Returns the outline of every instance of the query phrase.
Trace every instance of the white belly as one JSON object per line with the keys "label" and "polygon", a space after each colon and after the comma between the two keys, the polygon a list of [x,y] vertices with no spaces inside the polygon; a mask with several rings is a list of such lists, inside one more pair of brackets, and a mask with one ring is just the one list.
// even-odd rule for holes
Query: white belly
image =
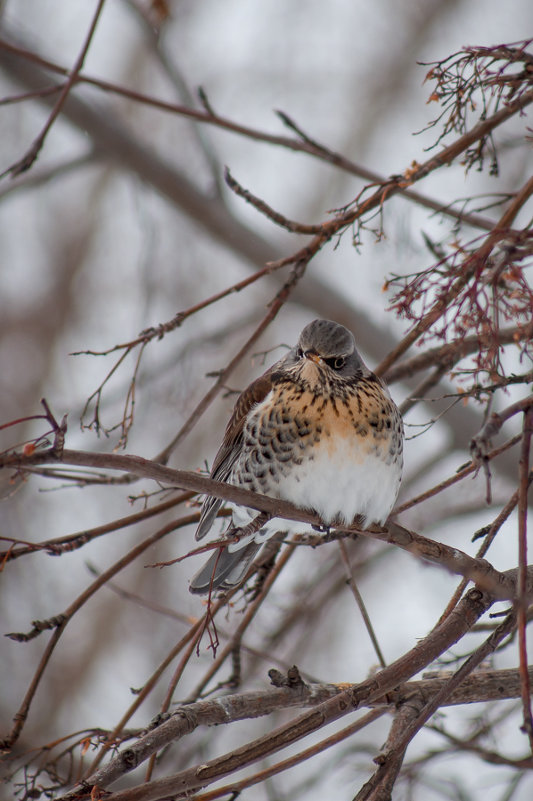
{"label": "white belly", "polygon": [[[289,501],[302,508],[317,511],[326,526],[335,522],[350,524],[356,515],[362,515],[365,525],[385,522],[395,502],[399,488],[402,468],[401,461],[388,463],[369,448],[370,452],[362,453],[350,437],[340,441],[334,450],[326,439],[314,449],[314,458],[305,460],[290,471],[267,495]],[[308,524],[277,518],[270,521],[255,537],[258,542],[278,531],[286,531],[292,533],[311,531]],[[244,526],[257,515],[256,511],[240,507],[233,507],[233,520],[235,525]],[[242,548],[246,541],[242,540],[237,545]]]}
{"label": "white belly", "polygon": [[331,453],[327,447],[318,447],[314,458],[297,467],[281,484],[279,496],[301,507],[315,509],[327,525],[337,520],[350,525],[356,515],[363,515],[366,524],[383,523],[389,515],[398,493],[401,467],[385,463],[377,454],[365,454],[358,462],[354,458],[354,450],[350,441],[345,440]]}

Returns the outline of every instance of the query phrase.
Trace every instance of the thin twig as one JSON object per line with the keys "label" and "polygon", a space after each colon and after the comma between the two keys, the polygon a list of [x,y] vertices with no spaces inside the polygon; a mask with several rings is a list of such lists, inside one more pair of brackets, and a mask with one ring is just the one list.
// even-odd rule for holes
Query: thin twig
{"label": "thin twig", "polygon": [[[188,525],[196,519],[196,515],[192,515],[192,520],[186,517],[182,518],[179,524],[175,521],[162,528],[136,546],[93,581],[61,614],[55,617],[57,624],[53,626],[54,630],[24,697],[23,701],[14,717],[14,724],[3,744],[10,749],[18,739],[21,733],[29,712],[30,707],[45,670],[63,632],[74,616],[95,593],[111,578],[117,574],[152,545],[181,525]],[[30,634],[21,636],[15,635],[16,639],[25,640],[32,638],[34,632],[38,633],[44,629],[36,625]]]}
{"label": "thin twig", "polygon": [[214,384],[202,399],[171,441],[154,459],[163,464],[167,463],[170,456],[186,436],[193,428],[227,382],[229,377],[276,316],[303,275],[307,264],[307,259],[297,261],[288,279],[269,306],[269,310],[251,335],[226,367],[220,373]]}
{"label": "thin twig", "polygon": [[[178,495],[166,501],[141,511],[93,528],[84,530],[60,537],[52,538],[36,543],[26,542],[19,539],[11,541],[16,545],[22,545],[17,548],[10,548],[8,552],[0,552],[0,560],[10,561],[24,555],[44,550],[51,555],[56,556],[79,549],[96,538],[130,526],[151,518],[190,500],[196,494],[192,492],[186,492]],[[0,541],[10,541],[11,538],[0,537]]]}
{"label": "thin twig", "polygon": [[0,175],[1,178],[10,173],[15,176],[29,169],[36,159],[43,145],[47,135],[61,111],[71,89],[75,83],[82,68],[93,37],[96,29],[97,24],[105,2],[105,0],[98,0],[97,6],[90,26],[81,50],[56,102],[52,111],[44,127],[39,135],[23,158],[10,167]]}
{"label": "thin twig", "polygon": [[346,545],[343,540],[339,540],[338,542],[343,562],[346,568],[347,582],[353,594],[363,619],[366,628],[373,646],[380,665],[382,668],[386,667],[386,663],[363,599],[357,586],[352,570]]}
{"label": "thin twig", "polygon": [[292,233],[307,234],[316,234],[321,232],[322,228],[321,224],[311,225],[293,221],[271,208],[266,202],[254,195],[248,190],[241,186],[233,177],[226,166],[224,177],[227,184],[234,193],[256,208],[260,212],[275,223]]}
{"label": "thin twig", "polygon": [[[476,558],[483,558],[486,554],[500,529],[513,511],[518,503],[519,495],[518,489],[512,496],[493,522],[487,529],[483,536],[483,542],[478,550],[476,554]],[[468,579],[463,578],[454,593],[441,616],[439,623],[443,621],[457,604],[461,597],[469,582]],[[530,483],[533,479],[533,470],[529,477]]]}
{"label": "thin twig", "polygon": [[[83,82],[143,104],[227,130],[250,139],[285,148],[295,152],[302,152],[333,165],[368,182],[378,185],[387,182],[385,177],[361,165],[356,164],[345,157],[320,144],[308,137],[296,139],[267,133],[232,121],[212,113],[212,109],[200,110],[156,99],[150,95],[146,95],[111,82],[86,75],[76,75],[76,82]],[[403,186],[399,189],[401,196],[435,212],[472,226],[489,231],[494,227],[494,222],[477,214],[459,211],[448,205]],[[63,75],[69,74],[67,69],[30,51],[5,40],[0,40],[0,48],[38,64],[41,67]],[[524,105],[531,101],[527,97]]]}

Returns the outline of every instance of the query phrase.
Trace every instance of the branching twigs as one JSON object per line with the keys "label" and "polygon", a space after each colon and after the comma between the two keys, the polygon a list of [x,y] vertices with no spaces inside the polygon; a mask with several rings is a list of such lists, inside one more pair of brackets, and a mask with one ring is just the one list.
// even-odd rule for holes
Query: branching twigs
{"label": "branching twigs", "polygon": [[491,478],[489,463],[485,456],[492,439],[499,431],[506,420],[518,413],[523,411],[527,412],[533,406],[533,395],[530,395],[525,398],[512,404],[500,413],[492,413],[480,432],[471,440],[470,447],[473,459],[477,464],[483,467],[486,476],[487,490],[487,502],[490,502],[491,492],[491,486],[490,482]]}
{"label": "branching twigs", "polygon": [[[432,307],[376,369],[378,375],[386,373],[394,363],[416,340],[436,323],[462,291],[476,272],[482,269],[494,246],[506,236],[513,219],[533,192],[533,178],[517,194],[487,239],[475,253],[469,257],[463,265],[460,273],[451,286],[443,290]],[[333,218],[314,228],[315,235],[310,243],[289,258],[276,264],[267,265],[265,273],[285,264],[306,265],[334,235],[338,234],[376,208],[380,208],[385,201],[401,190],[404,182],[394,178],[383,184],[368,198],[360,200],[354,208],[337,214]],[[208,407],[229,375],[245,353],[244,348],[223,373],[173,440],[157,458],[166,463],[170,454]],[[472,131],[463,135],[460,140],[442,151],[439,155],[410,171],[408,180],[409,184],[424,177],[430,172],[453,160],[469,145],[473,135]],[[272,320],[295,283],[295,271],[271,305],[269,314],[262,324],[265,328]],[[158,328],[146,331],[139,339],[111,349],[126,348],[112,372],[116,369],[132,347],[166,331]],[[239,192],[269,216],[276,214],[261,201],[239,187]],[[498,111],[493,118],[477,125],[490,130],[508,117]],[[180,324],[182,320],[178,315],[171,322],[172,329]],[[233,189],[239,185],[231,179]],[[528,102],[533,101],[533,91],[529,98]],[[283,215],[278,215],[278,223]],[[101,392],[102,385],[97,392]]]}
{"label": "branching twigs", "polygon": [[282,227],[292,233],[307,234],[320,234],[322,230],[321,224],[312,225],[300,223],[290,220],[270,207],[267,203],[254,195],[248,190],[242,187],[232,176],[228,168],[225,169],[224,177],[227,184],[237,196],[241,197],[257,209],[261,213],[276,224]]}
{"label": "branching twigs", "polygon": [[[273,515],[284,515],[293,519],[302,519],[308,522],[320,522],[316,516],[294,509],[292,505],[211,480],[199,475],[172,470],[136,457],[113,454],[85,454],[74,451],[63,450],[59,455],[54,452],[45,454],[36,452],[29,456],[5,457],[4,464],[22,467],[29,463],[44,463],[59,459],[66,464],[79,464],[125,470],[197,491],[206,491],[268,512]],[[489,565],[439,543],[432,542],[394,524],[389,524],[388,532],[369,532],[369,535],[408,549],[422,557],[436,562],[479,582],[481,586],[488,587],[495,597],[513,598],[515,594],[514,583],[508,580]],[[17,738],[26,716],[32,699],[48,660],[67,623],[86,600],[106,581],[158,539],[176,528],[177,523],[172,523],[145,541],[99,578],[54,622],[55,631],[17,717],[14,729],[8,740],[10,744]],[[185,525],[198,518],[197,514],[181,519],[178,524]],[[44,628],[38,624],[34,630],[35,635]]]}
{"label": "branching twigs", "polygon": [[[469,117],[475,113],[478,105],[477,97],[481,98],[483,116],[488,114],[491,107],[498,108],[499,104],[525,91],[527,86],[531,84],[531,54],[525,49],[531,44],[531,40],[524,40],[519,47],[506,45],[492,48],[480,47],[468,47],[464,52],[456,53],[442,61],[432,64],[426,79],[436,80],[437,88],[430,99],[439,101],[443,110],[429,128],[443,121],[441,134],[437,141],[437,145],[450,131],[463,132],[466,128]],[[467,155],[466,163],[469,168],[477,164],[481,165],[487,148],[487,138],[483,137]],[[521,73],[509,74],[509,66],[521,61],[525,67]],[[496,157],[490,140],[488,149],[493,155],[492,171],[495,175],[498,169]],[[499,68],[493,73],[492,68],[501,61]]]}
{"label": "branching twigs", "polygon": [[[44,550],[49,554],[55,556],[78,549],[94,539],[114,531],[122,529],[165,512],[193,498],[195,493],[187,492],[178,495],[166,501],[131,515],[114,520],[109,523],[90,529],[74,533],[61,537],[49,539],[38,543],[23,543],[19,540],[13,540],[13,546],[8,551],[0,552],[0,562],[5,563],[22,556]],[[10,538],[0,537],[0,541],[10,541]]]}
{"label": "branching twigs", "polygon": [[[397,363],[388,370],[384,376],[389,384],[408,378],[420,371],[435,366],[444,366],[448,369],[466,356],[475,352],[481,347],[487,347],[489,343],[488,337],[474,335],[462,338],[441,346],[430,349]],[[520,326],[505,328],[500,328],[498,332],[498,338],[500,345],[516,343],[533,338],[533,321]]]}
{"label": "branching twigs", "polygon": [[[391,197],[436,169],[451,162],[474,141],[496,127],[533,100],[533,92],[523,94],[466,133],[458,140],[425,163],[409,170],[408,177],[399,179],[395,177],[385,182],[369,197],[360,200],[353,208],[340,213],[318,227],[312,241],[286,261],[298,264],[307,263],[323,246],[333,236],[340,233],[356,221],[360,221],[369,212],[380,207]],[[443,314],[443,310],[460,292],[479,265],[487,256],[498,237],[494,231],[488,239],[486,249],[482,247],[464,271],[464,275],[457,279],[450,289],[442,295],[432,309],[378,368],[379,374],[389,368],[400,355]],[[197,410],[178,433],[175,442],[171,443],[159,457],[164,462],[176,445],[210,404],[228,374],[224,372],[224,377],[217,383],[203,400]],[[135,345],[144,344],[151,338],[161,335],[161,328],[148,331],[124,346],[114,346],[126,349],[104,383],[119,365],[125,356]],[[499,227],[507,228],[529,194],[522,192],[516,198],[500,221]],[[98,411],[102,385],[97,392],[94,425],[99,426]],[[178,316],[171,321],[171,327],[178,326],[182,319]],[[127,427],[125,410],[123,424]]]}
{"label": "branching twigs", "polygon": [[[95,401],[93,419],[87,427],[93,427],[98,432],[102,427],[100,420],[100,405],[103,388],[126,358],[136,347],[142,346],[136,361],[135,371],[127,395],[121,424],[122,428],[121,447],[126,444],[128,431],[133,421],[134,382],[139,369],[143,350],[150,341],[158,339],[179,327],[187,317],[234,292],[237,292],[262,277],[290,263],[295,264],[288,279],[269,305],[269,310],[255,330],[224,370],[220,371],[216,381],[194,410],[167,447],[156,456],[155,460],[165,464],[174,450],[195,425],[226,383],[233,372],[275,317],[304,273],[307,261],[305,258],[295,261],[291,258],[281,264],[272,262],[248,278],[176,315],[171,320],[156,327],[145,330],[135,339],[115,346],[105,351],[80,351],[72,355],[106,355],[118,351],[123,351],[96,391],[88,398],[82,413],[82,422],[92,401]],[[107,434],[117,426],[103,429]],[[130,409],[127,404],[132,401]]]}
{"label": "branching twigs", "polygon": [[[475,376],[477,381],[469,392],[478,396],[484,392],[485,376],[497,384],[504,384],[506,379],[501,358],[500,324],[503,320],[511,321],[519,327],[530,325],[533,292],[526,275],[527,259],[533,255],[530,230],[514,231],[495,228],[493,232],[495,248],[486,250],[490,237],[478,248],[478,242],[461,245],[434,265],[415,274],[392,279],[388,283],[401,283],[401,288],[393,299],[392,309],[417,324],[435,295],[448,291],[465,266],[469,267],[478,259],[478,264],[470,278],[453,299],[438,325],[433,325],[424,337],[451,339],[453,344],[461,341],[468,332],[475,332],[479,342],[473,361],[474,367],[451,375]],[[530,340],[525,338],[521,347],[521,355],[533,359]],[[530,191],[526,184],[521,191],[523,203]]]}
{"label": "branching twigs", "polygon": [[[445,364],[441,364],[433,369],[414,389],[412,395],[404,400],[398,407],[403,418],[417,403],[425,398],[432,388],[438,385],[449,369]],[[435,420],[429,423],[430,426]],[[447,410],[442,413],[444,415]]]}
{"label": "branching twigs", "polygon": [[[234,293],[238,293],[258,280],[285,266],[292,264],[292,258],[284,260],[268,263],[264,267],[245,278],[182,311],[177,312],[171,319],[143,331],[136,337],[128,342],[120,343],[102,351],[88,350],[72,352],[73,356],[83,355],[106,356],[116,352],[126,350],[128,353],[137,346],[147,344],[154,340],[161,340],[164,336],[180,327],[187,318]],[[110,372],[105,380],[110,378],[112,373]],[[114,370],[119,366],[118,362],[113,369]]]}
{"label": "branching twigs", "polygon": [[192,429],[226,383],[229,377],[242,360],[276,316],[304,274],[310,256],[303,252],[294,262],[294,267],[288,279],[269,305],[269,310],[251,335],[226,367],[218,376],[217,380],[206,394],[166,448],[155,457],[156,461],[166,464],[171,454],[183,439]]}
{"label": "branching twigs", "polygon": [[19,737],[26,720],[33,699],[48,663],[57,644],[66,627],[76,613],[107,581],[118,573],[152,545],[178,527],[187,525],[198,520],[198,515],[194,514],[177,521],[173,521],[143,541],[95,579],[83,593],[74,600],[61,614],[56,616],[51,621],[35,621],[32,630],[26,634],[17,633],[8,635],[13,639],[24,642],[34,638],[42,631],[48,629],[53,629],[53,633],[49,641],[20,706],[14,718],[14,724],[11,731],[2,744],[3,748],[10,749]]}
{"label": "branching twigs", "polygon": [[[277,707],[281,709],[293,704],[301,706],[313,705],[341,693],[344,688],[333,685],[304,685],[292,690],[275,690],[225,697],[222,711],[218,700],[197,703],[184,709],[185,718],[181,709],[176,711],[168,722],[151,735],[157,739],[160,748],[191,732],[191,726],[212,725],[240,719],[247,709],[249,714],[258,714],[261,705],[263,714],[269,714]],[[384,698],[375,702],[377,713],[383,714],[384,709],[393,704],[409,703],[411,697],[419,698],[422,704],[446,689],[443,705],[468,703],[518,697],[520,693],[520,676],[517,670],[491,671],[482,670],[470,675],[467,682],[462,682],[459,686],[451,687],[449,678],[439,677],[406,683],[397,690],[388,692]],[[319,743],[320,750],[341,740],[372,722],[377,717],[370,713],[336,735]],[[313,753],[315,746],[289,759],[276,764],[267,774],[276,773],[291,767]],[[223,790],[228,791],[245,787],[265,778],[263,770],[255,781],[253,777],[201,796],[206,799],[219,797]],[[145,737],[133,746],[134,750],[144,742],[146,747]],[[533,668],[529,669],[529,675],[533,680]],[[135,756],[141,759],[141,752]],[[149,747],[154,748],[154,742]]]}
{"label": "branching twigs", "polygon": [[[34,420],[42,419],[47,420],[51,428],[43,434],[31,440],[27,440],[24,445],[23,452],[29,455],[35,452],[36,448],[49,445],[49,435],[53,433],[53,449],[59,454],[63,446],[67,427],[67,415],[65,414],[59,424],[52,412],[45,398],[41,398],[41,403],[45,413],[40,415],[32,415],[16,419],[0,425],[0,430],[5,429]],[[0,454],[0,461],[3,455]],[[19,446],[11,446],[15,448]]]}
{"label": "branching twigs", "polygon": [[[84,75],[77,74],[75,81],[92,85],[101,89],[149,106],[223,129],[265,144],[279,146],[295,152],[301,152],[328,163],[373,184],[384,184],[387,180],[378,173],[353,162],[312,139],[284,113],[279,113],[281,120],[299,135],[297,139],[271,134],[239,124],[213,113],[211,109],[200,110],[176,104],[166,102],[110,82]],[[452,206],[427,197],[410,189],[406,185],[401,188],[401,196],[443,215],[484,230],[492,230],[493,222],[479,215],[455,210]],[[0,40],[0,48],[35,63],[48,70],[65,75],[69,74],[65,68],[7,40]]]}
{"label": "branching twigs", "polygon": [[[200,697],[206,686],[216,674],[231,653],[236,649],[240,649],[243,636],[250,625],[267,596],[274,582],[294,551],[294,544],[284,551],[267,577],[259,593],[248,608],[231,639],[222,650],[190,694],[189,701],[194,701]],[[238,681],[238,676],[231,679]]]}
{"label": "branching twigs", "polygon": [[[125,402],[122,423],[122,436],[119,444],[125,445],[127,441],[127,435],[133,422],[133,406],[135,381],[139,371],[143,352],[146,346],[153,340],[160,340],[166,335],[178,328],[190,316],[220,300],[230,295],[241,291],[258,280],[291,262],[290,260],[282,264],[274,262],[267,265],[246,278],[177,314],[170,320],[145,330],[141,332],[139,336],[127,342],[118,344],[102,351],[87,350],[75,352],[70,355],[77,355],[107,356],[118,351],[123,351],[100,385],[87,400],[81,414],[82,427],[89,428],[94,428],[97,433],[103,429],[107,435],[112,432],[117,426],[113,426],[109,428],[101,426],[100,407],[103,389],[129,354],[140,346],[140,350],[137,358],[133,377],[130,383]],[[82,423],[92,402],[94,402],[94,411],[92,421],[88,424]],[[224,375],[227,380],[231,370]],[[244,357],[239,353],[239,361]],[[128,402],[132,402],[128,410]]]}
{"label": "branching twigs", "polygon": [[[128,759],[142,764],[152,754],[165,748],[190,734],[198,727],[223,725],[252,717],[264,716],[283,709],[316,705],[343,692],[348,685],[309,683],[292,686],[287,682],[282,686],[253,692],[237,694],[195,703],[180,707],[165,719],[156,723],[145,732],[123,753],[126,757],[118,756],[97,774],[96,778],[110,784],[126,771]],[[480,670],[470,674],[468,679],[449,693],[443,702],[443,706],[516,698],[520,696],[521,678],[518,670],[508,669],[504,670]],[[376,714],[365,715],[355,723],[343,730],[347,736],[367,725],[394,705],[404,704],[414,695],[423,705],[444,688],[449,687],[449,676],[433,676],[405,683],[395,690],[389,690],[385,696],[373,702]],[[275,772],[289,768],[296,763],[291,759],[277,763]],[[529,678],[533,681],[533,668],[529,668]],[[218,797],[213,790],[213,795],[207,793],[205,798]],[[252,783],[251,779],[244,781],[243,786]],[[327,747],[328,739],[322,741],[323,747]],[[335,735],[330,744],[334,744]]]}
{"label": "branching twigs", "polygon": [[[122,346],[117,346],[111,350],[123,350],[123,352],[103,380],[98,388],[89,396],[81,413],[81,428],[93,428],[98,435],[102,429],[107,435],[120,426],[122,430],[119,445],[123,447],[127,441],[127,436],[133,422],[133,417],[135,398],[135,386],[144,350],[149,341],[149,337],[144,337]],[[136,360],[132,378],[129,384],[123,409],[123,413],[121,422],[109,428],[104,428],[101,423],[100,414],[100,408],[103,390],[123,362],[139,343],[140,347]],[[87,425],[84,421],[88,410],[94,401],[94,410],[92,419]]]}
{"label": "branching twigs", "polygon": [[10,173],[15,176],[29,169],[36,159],[43,145],[47,135],[62,109],[69,93],[77,78],[82,68],[94,34],[105,0],[98,0],[97,6],[89,29],[84,43],[77,59],[71,72],[67,73],[68,77],[63,87],[51,113],[43,129],[28,151],[23,158],[13,165],[0,176],[0,178]]}
{"label": "branching twigs", "polygon": [[[393,511],[398,514],[415,506],[434,496],[458,482],[467,476],[477,471],[479,465],[477,461],[473,459],[449,478],[442,481],[438,484],[430,489],[401,504]],[[485,458],[489,461],[495,458],[501,453],[519,443],[521,439],[520,435],[516,435],[505,443],[492,451],[486,453]]]}
{"label": "branching twigs", "polygon": [[[104,126],[105,130],[101,130],[96,126],[95,115],[91,116],[91,110],[77,103],[75,105],[66,107],[65,111],[77,126],[81,124],[84,129],[88,126],[96,142],[104,147],[116,158],[118,163],[135,170],[147,181],[151,183],[174,202],[180,203],[181,177],[173,172],[170,181],[168,164],[155,163],[153,159],[147,160],[146,153],[140,151],[130,139],[125,147],[124,131],[116,131],[116,124],[111,131],[108,126]],[[204,199],[192,198],[193,190],[189,185],[185,212],[189,213],[192,204],[196,210],[193,214],[197,220],[208,221],[207,227],[215,237],[221,238],[220,215],[214,214],[212,204]],[[226,219],[222,231],[222,241],[228,242],[228,231],[234,243],[237,234],[230,220]],[[253,253],[252,260],[257,261],[257,253],[264,253],[264,243],[256,238],[253,244]],[[250,258],[249,238],[244,237],[242,252],[246,257]],[[347,311],[339,296],[335,301],[338,308],[338,314],[346,315]],[[32,54],[27,57],[38,63],[44,63]],[[317,290],[315,281],[313,296],[316,302]],[[9,52],[18,52],[17,46],[12,46]],[[26,70],[24,80],[30,80],[29,72]],[[417,175],[411,171],[409,181]],[[97,120],[101,123],[103,115],[99,115]],[[20,77],[21,71],[18,67],[16,72]],[[161,180],[161,174],[165,174],[165,181]],[[308,289],[314,280],[310,279]],[[31,80],[39,80],[33,75]],[[493,226],[489,222],[488,229]]]}
{"label": "branching twigs", "polygon": [[[475,535],[473,541],[479,536],[483,536],[483,541],[476,555],[478,559],[484,557],[502,526],[517,506],[519,497],[519,491],[516,491],[506,504],[490,526]],[[456,605],[459,601],[468,583],[468,579],[462,579],[443,613],[439,622],[445,618]],[[533,481],[533,471],[531,471],[529,477],[529,482]]]}
{"label": "branching twigs", "polygon": [[[191,616],[180,611],[150,600],[136,592],[132,592],[114,582],[107,582],[106,587],[121,598],[147,610],[153,611],[157,614],[185,624],[190,624],[196,622]],[[240,649],[247,655],[268,664],[274,664],[282,670],[287,671],[291,664],[286,660],[277,658],[273,653],[255,648],[241,641]],[[217,633],[226,640],[235,639],[235,634],[217,623]],[[319,681],[306,671],[302,671],[302,675],[307,681],[317,683]],[[217,686],[217,691],[221,687],[234,688],[234,681],[226,681]],[[99,575],[99,571],[95,569],[93,565],[88,564],[88,569],[95,575]],[[210,690],[209,695],[214,691]]]}
{"label": "branching twigs", "polygon": [[235,593],[235,588],[227,593],[226,597],[212,604],[210,609],[198,620],[194,623],[183,637],[172,648],[165,658],[158,666],[137,694],[134,701],[122,716],[112,731],[108,735],[97,755],[93,761],[89,770],[94,771],[100,762],[114,745],[127,723],[150,694],[160,679],[165,670],[169,667],[179,654],[185,649],[185,654],[176,672],[180,671],[181,665],[189,659],[196,647],[208,622],[213,620],[217,613],[222,609]]}
{"label": "branching twigs", "polygon": [[491,441],[500,430],[504,422],[520,412],[527,412],[533,405],[533,395],[530,395],[525,398],[512,404],[500,412],[494,412],[482,429],[472,440],[471,445],[471,451],[474,458],[480,462],[484,459]]}
{"label": "branching twigs", "polygon": [[[333,236],[341,232],[372,210],[381,208],[384,202],[394,195],[400,193],[407,187],[420,180],[434,170],[454,160],[476,140],[488,134],[507,119],[529,104],[533,99],[533,92],[526,92],[515,98],[489,118],[479,123],[453,143],[428,161],[409,170],[406,178],[395,177],[385,182],[369,197],[359,201],[353,209],[349,209],[337,215],[320,226],[320,231],[309,245],[291,258],[292,263],[304,260],[308,261]],[[381,364],[379,370],[384,371],[426,330],[442,315],[442,309],[459,293],[466,282],[466,278],[464,282],[458,281],[451,293],[445,293],[440,299],[432,313],[421,321],[404,340],[396,351],[390,355],[388,361]],[[499,226],[508,227],[514,215],[524,200],[520,194],[511,205],[510,210],[500,221]],[[472,264],[469,269],[464,270],[468,278],[472,268]]]}
{"label": "branching twigs", "polygon": [[[378,375],[385,374],[397,360],[418,339],[444,314],[476,273],[483,270],[485,263],[493,249],[507,235],[507,230],[516,216],[533,192],[533,178],[530,178],[517,194],[494,228],[477,251],[473,254],[462,264],[460,273],[451,284],[443,289],[427,313],[415,324],[411,330],[396,347],[380,364],[375,370]],[[436,167],[430,161],[415,171],[417,173]],[[467,147],[467,143],[463,141],[462,146]],[[448,153],[448,158],[456,157]]]}
{"label": "branching twigs", "polygon": [[[261,605],[268,595],[270,588],[292,554],[294,546],[287,549],[278,561],[275,567],[267,578],[259,594],[249,608],[234,634],[216,658],[209,669],[191,695],[191,700],[196,700],[201,694],[205,686],[215,674],[230,654],[241,647],[241,640],[246,630],[254,618]],[[189,648],[171,681],[161,707],[161,714],[165,714],[170,707],[177,683],[194,650]],[[152,754],[146,777],[147,782],[151,776],[156,756]],[[209,605],[205,616],[206,626],[211,619],[211,611]],[[239,677],[233,675],[227,684],[239,684]],[[217,650],[213,649],[214,658]],[[200,629],[200,636],[204,629]]]}

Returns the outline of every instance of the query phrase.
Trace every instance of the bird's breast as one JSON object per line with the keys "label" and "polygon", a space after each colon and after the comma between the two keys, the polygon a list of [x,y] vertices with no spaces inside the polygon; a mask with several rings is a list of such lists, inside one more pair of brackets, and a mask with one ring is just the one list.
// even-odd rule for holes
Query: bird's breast
{"label": "bird's breast", "polygon": [[388,515],[398,493],[402,464],[402,438],[401,421],[397,409],[378,383],[325,394],[315,393],[292,384],[275,387],[250,415],[244,428],[241,454],[236,464],[232,481],[260,492],[287,500],[303,508],[315,509],[327,525],[335,521],[349,523],[357,515],[361,515],[369,522],[382,522]]}

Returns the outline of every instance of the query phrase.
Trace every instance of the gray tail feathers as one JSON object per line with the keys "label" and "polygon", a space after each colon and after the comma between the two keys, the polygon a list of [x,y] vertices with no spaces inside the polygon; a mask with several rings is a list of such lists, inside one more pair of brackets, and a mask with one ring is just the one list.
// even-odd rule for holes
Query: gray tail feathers
{"label": "gray tail feathers", "polygon": [[192,579],[189,588],[190,593],[205,594],[211,591],[231,589],[241,581],[249,566],[262,544],[252,541],[242,548],[230,552],[227,547],[222,550],[216,549],[205,564]]}

